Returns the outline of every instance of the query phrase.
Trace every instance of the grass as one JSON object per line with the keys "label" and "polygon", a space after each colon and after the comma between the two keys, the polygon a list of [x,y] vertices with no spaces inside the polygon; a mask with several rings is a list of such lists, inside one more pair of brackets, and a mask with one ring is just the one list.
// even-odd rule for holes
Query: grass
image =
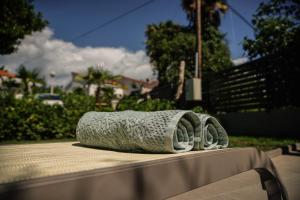
{"label": "grass", "polygon": [[[299,139],[285,138],[264,137],[244,136],[229,136],[229,147],[256,147],[256,148],[261,150],[266,151],[296,143],[300,141]],[[49,140],[29,141],[18,141],[14,140],[8,141],[0,141],[0,145],[9,144],[30,144],[43,143],[64,142],[69,142],[76,141],[74,137],[73,139],[55,139]]]}
{"label": "grass", "polygon": [[256,148],[261,150],[266,151],[270,150],[289,145],[294,144],[300,141],[299,139],[287,138],[264,137],[244,136],[229,136],[229,147],[256,147]]}

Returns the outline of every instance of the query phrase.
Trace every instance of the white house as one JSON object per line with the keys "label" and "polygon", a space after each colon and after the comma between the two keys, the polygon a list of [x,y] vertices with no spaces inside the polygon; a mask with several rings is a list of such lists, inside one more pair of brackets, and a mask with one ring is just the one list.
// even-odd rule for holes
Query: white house
{"label": "white house", "polygon": [[[150,92],[154,87],[158,85],[158,81],[148,81],[138,80],[121,75],[117,76],[112,80],[106,80],[103,87],[110,87],[114,89],[114,93],[117,98],[120,99],[135,92],[137,92],[143,94]],[[75,72],[71,72],[72,76],[71,82],[64,88],[68,92],[73,91],[77,88],[81,88],[85,90],[85,92],[86,90],[88,95],[94,96],[98,85],[92,84],[88,87],[85,83],[85,81],[81,78],[79,78],[83,76],[80,74]]]}

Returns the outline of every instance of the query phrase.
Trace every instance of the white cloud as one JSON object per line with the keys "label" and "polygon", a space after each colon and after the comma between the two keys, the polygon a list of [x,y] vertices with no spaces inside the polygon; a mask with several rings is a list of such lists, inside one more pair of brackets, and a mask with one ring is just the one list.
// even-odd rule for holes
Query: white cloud
{"label": "white cloud", "polygon": [[85,72],[89,66],[103,64],[104,68],[111,71],[112,73],[116,75],[120,74],[134,78],[139,79],[153,78],[152,71],[149,60],[144,51],[140,50],[135,52],[131,52],[122,47],[118,48],[106,47],[79,47],[74,45],[73,43],[53,38],[53,32],[50,28],[46,28],[41,32],[36,32],[29,36],[26,36],[22,42],[17,52],[9,55],[0,56],[0,65],[5,65],[8,70],[14,72],[20,64],[24,64],[28,69],[39,68],[42,76],[44,76],[49,80],[49,73],[55,71],[57,76],[55,81],[57,85],[64,85],[69,82],[71,77],[70,72]]}
{"label": "white cloud", "polygon": [[242,58],[238,58],[233,60],[232,61],[235,67],[236,66],[241,65],[248,62],[249,60],[249,58],[245,57],[240,57]]}

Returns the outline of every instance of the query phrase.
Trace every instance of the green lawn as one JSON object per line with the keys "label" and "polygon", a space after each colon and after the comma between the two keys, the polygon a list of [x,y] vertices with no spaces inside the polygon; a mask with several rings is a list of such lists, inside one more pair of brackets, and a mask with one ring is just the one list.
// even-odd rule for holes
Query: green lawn
{"label": "green lawn", "polygon": [[300,140],[289,138],[282,138],[266,137],[262,137],[244,136],[229,136],[229,147],[255,147],[258,149],[266,151],[274,149],[279,147],[286,146],[292,144],[299,143],[300,141]]}
{"label": "green lawn", "polygon": [[[289,138],[283,138],[263,137],[243,136],[229,136],[229,147],[255,147],[261,150],[267,151],[270,150],[280,147],[285,146],[292,144],[299,143],[300,141],[300,140]],[[50,140],[30,141],[1,141],[0,143],[1,145],[6,144],[29,144],[40,143],[61,142],[68,142],[77,141],[74,139],[52,139],[54,140]]]}

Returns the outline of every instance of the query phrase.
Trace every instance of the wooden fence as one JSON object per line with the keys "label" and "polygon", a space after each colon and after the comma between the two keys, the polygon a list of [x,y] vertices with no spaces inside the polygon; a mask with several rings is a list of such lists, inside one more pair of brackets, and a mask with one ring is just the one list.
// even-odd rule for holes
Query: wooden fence
{"label": "wooden fence", "polygon": [[258,59],[239,66],[234,67],[217,73],[204,73],[203,76],[205,76],[203,84],[203,106],[211,112],[220,113],[224,113],[246,111],[266,111],[274,109],[300,105],[300,99],[299,95],[300,91],[300,64],[299,60],[296,56],[297,52],[287,51],[279,54]]}

